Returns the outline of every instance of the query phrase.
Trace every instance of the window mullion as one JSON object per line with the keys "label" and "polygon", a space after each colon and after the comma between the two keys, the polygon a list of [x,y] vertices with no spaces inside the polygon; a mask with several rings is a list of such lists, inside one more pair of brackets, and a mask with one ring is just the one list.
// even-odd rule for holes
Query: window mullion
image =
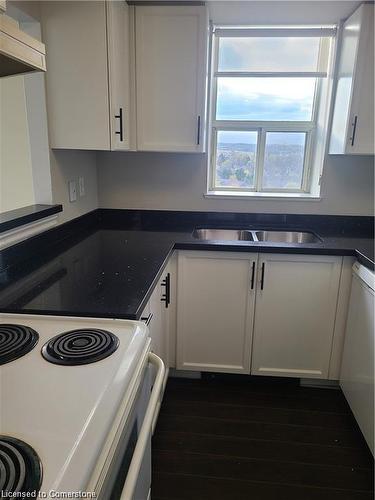
{"label": "window mullion", "polygon": [[288,71],[290,72],[283,71],[223,71],[215,70],[214,77],[219,78],[323,78],[327,77],[327,71]]}
{"label": "window mullion", "polygon": [[305,150],[303,170],[302,184],[301,185],[302,191],[307,192],[309,187],[311,164],[312,145],[313,137],[313,131],[311,131],[306,133]]}
{"label": "window mullion", "polygon": [[217,130],[216,128],[212,128],[211,148],[210,163],[210,172],[209,185],[210,189],[215,189],[216,187],[216,178],[217,174],[216,169],[216,165],[217,159],[216,161],[217,149]]}
{"label": "window mullion", "polygon": [[[280,131],[296,131],[307,132],[315,127],[315,123],[312,121],[307,122],[291,121],[263,121],[241,120],[216,120],[214,115],[212,121],[212,126],[220,129],[247,130],[255,130],[261,128],[266,128],[270,130]],[[217,88],[213,88],[213,91],[216,92]]]}
{"label": "window mullion", "polygon": [[258,132],[258,145],[257,150],[256,173],[256,191],[262,191],[263,175],[264,166],[265,148],[265,143],[266,133],[264,128],[260,128]]}

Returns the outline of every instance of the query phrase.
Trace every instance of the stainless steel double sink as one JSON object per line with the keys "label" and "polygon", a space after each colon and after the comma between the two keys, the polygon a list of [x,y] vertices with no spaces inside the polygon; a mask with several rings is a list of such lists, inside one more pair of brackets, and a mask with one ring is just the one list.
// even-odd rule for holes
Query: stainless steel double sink
{"label": "stainless steel double sink", "polygon": [[200,229],[195,229],[193,233],[193,237],[200,240],[209,241],[241,241],[264,242],[290,243],[297,244],[301,244],[320,243],[322,240],[314,233],[306,231],[300,231],[264,230],[260,230],[214,229],[202,228]]}

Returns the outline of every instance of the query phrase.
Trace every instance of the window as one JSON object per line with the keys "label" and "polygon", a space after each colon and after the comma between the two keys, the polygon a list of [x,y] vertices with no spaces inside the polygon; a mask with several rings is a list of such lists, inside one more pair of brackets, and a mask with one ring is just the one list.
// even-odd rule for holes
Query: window
{"label": "window", "polygon": [[327,107],[327,91],[322,91],[323,81],[327,78],[331,49],[331,40],[335,33],[335,27],[281,28],[244,28],[214,27],[212,36],[211,123],[212,130],[209,181],[209,192],[256,193],[311,193],[311,168],[313,160],[318,117],[322,107]]}

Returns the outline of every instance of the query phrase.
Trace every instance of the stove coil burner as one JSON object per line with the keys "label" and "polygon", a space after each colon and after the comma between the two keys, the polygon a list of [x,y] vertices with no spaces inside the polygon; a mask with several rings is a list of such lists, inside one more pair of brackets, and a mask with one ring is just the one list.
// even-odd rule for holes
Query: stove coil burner
{"label": "stove coil burner", "polygon": [[109,356],[119,347],[119,339],[113,334],[107,331],[98,329],[79,329],[62,333],[53,338],[42,347],[42,356],[49,362],[62,365],[79,365],[93,363]]}
{"label": "stove coil burner", "polygon": [[26,326],[14,324],[0,324],[0,365],[7,363],[21,357],[31,351],[37,343],[39,339],[38,333],[32,329]]}
{"label": "stove coil burner", "polygon": [[[35,451],[26,443],[18,439],[7,436],[0,435],[0,498],[4,497],[9,498],[18,497],[23,498],[28,496],[32,498],[32,492],[36,496],[39,491],[42,480],[42,466],[39,458]],[[12,493],[13,497],[8,496]]]}

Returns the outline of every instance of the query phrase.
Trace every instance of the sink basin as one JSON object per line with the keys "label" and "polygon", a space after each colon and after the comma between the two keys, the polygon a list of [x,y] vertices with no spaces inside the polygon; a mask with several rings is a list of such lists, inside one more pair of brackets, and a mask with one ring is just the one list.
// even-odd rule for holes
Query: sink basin
{"label": "sink basin", "polygon": [[311,232],[305,231],[293,231],[271,230],[253,230],[231,229],[214,229],[202,228],[200,229],[195,229],[193,233],[193,237],[200,240],[211,241],[219,240],[238,241],[270,242],[283,243],[303,244],[318,243],[322,241],[318,236]]}
{"label": "sink basin", "polygon": [[254,239],[251,231],[244,230],[226,229],[195,229],[193,233],[193,237],[200,240],[218,240],[241,241],[254,241]]}
{"label": "sink basin", "polygon": [[254,231],[254,241],[276,242],[291,243],[299,244],[312,243],[317,243],[323,241],[313,233],[309,232],[297,231],[265,231]]}

